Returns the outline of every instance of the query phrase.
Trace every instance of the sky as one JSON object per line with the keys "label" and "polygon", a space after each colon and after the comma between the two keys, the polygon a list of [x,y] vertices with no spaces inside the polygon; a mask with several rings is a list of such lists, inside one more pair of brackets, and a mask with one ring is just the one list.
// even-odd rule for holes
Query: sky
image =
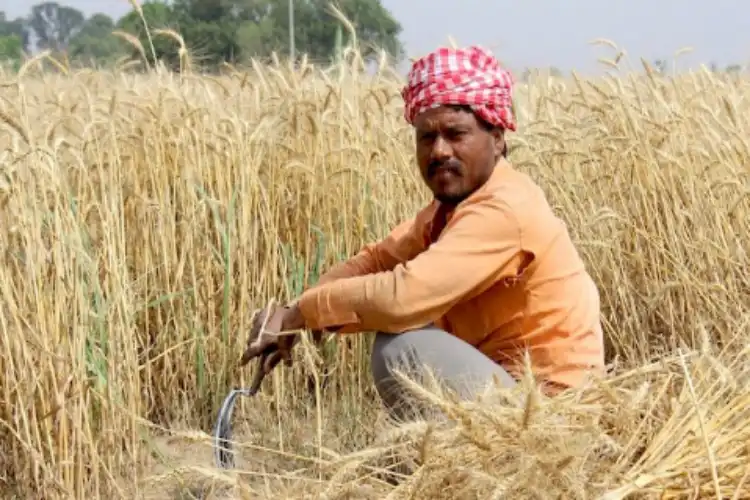
{"label": "sky", "polygon": [[[410,57],[422,55],[439,46],[447,44],[450,36],[460,45],[481,44],[491,49],[502,62],[515,70],[531,67],[556,67],[565,72],[575,70],[585,75],[600,73],[606,69],[596,58],[612,58],[616,52],[609,47],[590,45],[590,41],[601,38],[611,40],[625,51],[633,67],[639,67],[641,57],[648,60],[667,59],[671,64],[677,51],[690,46],[692,52],[681,55],[676,63],[678,71],[716,62],[721,67],[731,64],[750,64],[750,0],[619,0],[517,0],[513,2],[498,0],[382,0],[383,4],[403,26],[401,38]],[[127,0],[57,0],[63,4],[73,6],[89,15],[100,11],[116,18],[131,10]],[[0,0],[0,10],[4,10],[10,18],[27,14],[35,0]]]}

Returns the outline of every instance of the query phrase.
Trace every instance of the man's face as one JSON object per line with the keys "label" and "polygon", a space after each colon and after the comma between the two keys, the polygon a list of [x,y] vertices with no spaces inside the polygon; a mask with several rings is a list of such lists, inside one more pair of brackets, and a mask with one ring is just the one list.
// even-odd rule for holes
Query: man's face
{"label": "man's face", "polygon": [[417,158],[422,177],[439,202],[452,205],[458,204],[486,182],[504,149],[504,141],[502,129],[491,130],[484,124],[468,109],[454,106],[442,106],[421,113],[415,120]]}

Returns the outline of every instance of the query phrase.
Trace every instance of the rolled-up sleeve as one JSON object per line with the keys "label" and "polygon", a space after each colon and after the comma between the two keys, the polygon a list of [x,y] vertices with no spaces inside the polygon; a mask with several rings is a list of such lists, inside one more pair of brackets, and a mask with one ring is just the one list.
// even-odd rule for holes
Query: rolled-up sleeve
{"label": "rolled-up sleeve", "polygon": [[500,200],[489,198],[458,209],[443,231],[441,238],[427,249],[405,262],[396,264],[391,270],[366,275],[340,279],[309,290],[301,296],[298,304],[309,328],[316,329],[343,327],[349,332],[354,324],[361,330],[371,330],[398,333],[436,321],[465,296],[480,293],[504,277],[517,275],[522,261],[521,229],[513,211]]}

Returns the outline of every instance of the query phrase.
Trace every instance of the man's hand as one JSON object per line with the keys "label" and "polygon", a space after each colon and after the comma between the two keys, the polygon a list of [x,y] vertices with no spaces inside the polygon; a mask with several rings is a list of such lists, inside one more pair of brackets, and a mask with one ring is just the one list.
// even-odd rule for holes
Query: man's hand
{"label": "man's hand", "polygon": [[252,385],[253,389],[257,390],[264,376],[274,369],[282,359],[288,367],[292,364],[291,350],[298,340],[297,332],[286,332],[290,330],[297,330],[304,327],[304,320],[296,306],[286,307],[274,305],[256,311],[252,323],[246,349],[240,361],[240,366],[244,366],[255,358],[260,357],[260,366]]}

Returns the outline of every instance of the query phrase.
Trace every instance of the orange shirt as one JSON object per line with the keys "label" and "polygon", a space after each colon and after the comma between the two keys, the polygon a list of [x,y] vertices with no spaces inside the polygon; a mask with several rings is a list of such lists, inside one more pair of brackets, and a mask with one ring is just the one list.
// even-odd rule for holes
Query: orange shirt
{"label": "orange shirt", "polygon": [[338,332],[375,331],[398,333],[432,323],[471,344],[518,378],[522,373],[524,351],[528,350],[534,372],[538,380],[564,386],[577,386],[589,370],[602,374],[604,370],[604,350],[599,308],[599,294],[570,238],[564,223],[554,215],[541,189],[526,175],[516,170],[502,159],[487,182],[448,214],[444,228],[433,243],[431,234],[440,230],[439,202],[433,201],[412,219],[397,226],[383,241],[368,245],[353,258],[334,267],[299,298],[298,305],[310,329],[342,327]]}

